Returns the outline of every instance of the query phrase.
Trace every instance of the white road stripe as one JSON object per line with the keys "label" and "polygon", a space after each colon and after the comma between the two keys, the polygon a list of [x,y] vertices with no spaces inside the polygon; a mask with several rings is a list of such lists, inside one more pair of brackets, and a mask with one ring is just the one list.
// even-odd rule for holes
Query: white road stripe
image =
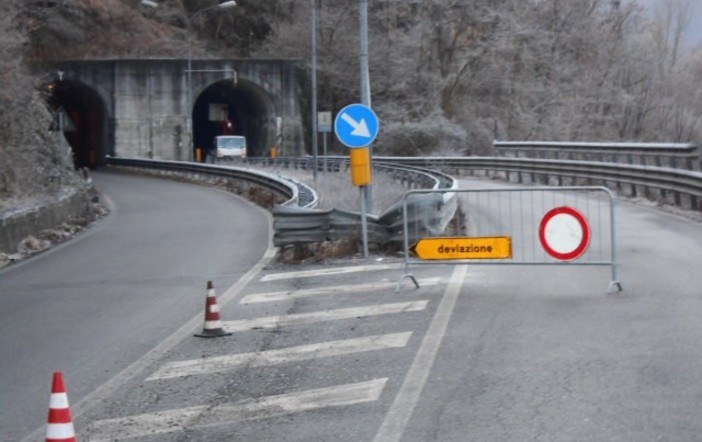
{"label": "white road stripe", "polygon": [[244,364],[250,367],[257,367],[329,357],[339,356],[356,353],[405,347],[413,332],[400,333],[381,335],[345,340],[340,340],[302,346],[279,349],[253,353],[247,353],[208,358],[174,362],[166,364],[146,380],[148,381],[157,380],[193,375],[210,374],[230,370],[235,367]]}
{"label": "white road stripe", "polygon": [[[252,294],[245,296],[240,302],[240,304],[247,304],[268,302],[303,298],[324,295],[332,295],[354,293],[386,289],[390,288],[394,289],[398,285],[396,281],[381,281],[368,283],[316,288],[314,289],[292,290]],[[436,285],[440,283],[441,278],[436,277],[422,280],[420,284],[423,287]]]}
{"label": "white road stripe", "polygon": [[420,301],[384,304],[373,306],[369,306],[340,309],[317,312],[265,317],[244,320],[224,321],[223,328],[228,332],[237,332],[255,329],[267,329],[282,326],[306,324],[329,321],[407,312],[411,312],[424,310],[428,303],[427,299]]}
{"label": "white road stripe", "polygon": [[102,441],[117,441],[125,439],[161,434],[178,431],[232,424],[238,421],[275,417],[300,412],[329,407],[345,406],[377,401],[387,381],[387,377],[364,382],[336,386],[266,397],[213,406],[197,406],[98,421],[92,423],[88,429],[87,440],[95,442]]}
{"label": "white road stripe", "polygon": [[459,265],[455,268],[427,332],[399,391],[378,432],[374,438],[374,442],[399,442],[416,407],[433,365],[461,290],[468,266]]}
{"label": "white road stripe", "polygon": [[398,269],[403,267],[405,263],[394,263],[390,264],[376,264],[360,266],[354,266],[331,268],[292,272],[276,273],[266,275],[259,280],[262,282],[275,281],[279,280],[310,277],[334,275],[362,272],[366,272],[393,269]]}

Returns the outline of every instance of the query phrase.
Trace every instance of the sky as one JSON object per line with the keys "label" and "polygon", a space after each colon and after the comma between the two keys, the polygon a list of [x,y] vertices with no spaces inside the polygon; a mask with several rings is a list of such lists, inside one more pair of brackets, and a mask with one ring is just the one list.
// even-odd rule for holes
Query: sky
{"label": "sky", "polygon": [[[686,32],[686,37],[689,38],[692,43],[697,44],[702,43],[702,0],[689,0],[693,6],[693,16]],[[667,2],[681,1],[679,0],[634,0],[638,3],[645,7],[652,12],[655,10],[655,6],[659,4],[664,4]]]}

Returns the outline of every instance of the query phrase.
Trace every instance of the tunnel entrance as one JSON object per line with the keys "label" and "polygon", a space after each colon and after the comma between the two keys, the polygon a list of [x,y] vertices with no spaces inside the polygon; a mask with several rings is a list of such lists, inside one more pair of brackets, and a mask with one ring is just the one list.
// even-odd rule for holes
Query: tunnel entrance
{"label": "tunnel entrance", "polygon": [[96,91],[79,82],[61,80],[52,83],[49,87],[51,93],[49,104],[56,117],[53,128],[58,131],[62,131],[72,150],[74,166],[78,168],[87,167],[93,169],[102,164],[106,151],[107,138],[106,133],[107,120],[104,104]]}
{"label": "tunnel entrance", "polygon": [[[273,103],[267,93],[254,83],[244,80],[237,81],[229,79],[217,82],[204,89],[200,94],[194,104],[192,117],[193,125],[193,140],[195,149],[201,149],[209,153],[214,146],[214,138],[219,135],[239,135],[247,138],[247,156],[252,157],[269,156],[276,139],[276,114]],[[197,152],[193,157],[198,158]]]}

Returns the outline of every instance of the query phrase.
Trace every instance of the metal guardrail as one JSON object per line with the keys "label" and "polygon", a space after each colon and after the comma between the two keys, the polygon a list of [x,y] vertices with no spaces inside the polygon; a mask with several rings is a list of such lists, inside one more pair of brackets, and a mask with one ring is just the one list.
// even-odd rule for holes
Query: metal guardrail
{"label": "metal guardrail", "polygon": [[[635,197],[639,196],[693,210],[702,210],[702,172],[662,167],[594,161],[552,159],[496,157],[386,157],[374,156],[374,168],[391,175],[411,188],[436,189],[455,189],[457,184],[454,178],[437,170],[445,170],[449,173],[479,173],[525,184],[587,186],[602,185],[627,196]],[[110,158],[107,164],[145,168],[163,169],[165,174],[176,173],[196,175],[200,181],[212,176],[238,180],[245,186],[260,186],[277,196],[278,202],[272,204],[275,230],[274,245],[286,245],[346,238],[358,238],[360,229],[360,214],[341,210],[321,211],[309,209],[316,206],[316,193],[311,202],[299,197],[301,193],[315,193],[311,188],[272,175],[243,168],[213,166],[204,164]],[[446,192],[442,200],[417,203],[426,206],[411,212],[423,213],[422,218],[410,221],[414,232],[433,231],[439,226],[446,225],[455,212],[457,203]],[[401,205],[398,203],[379,216],[368,215],[369,225],[369,242],[383,244],[401,240],[402,228]],[[315,166],[310,156],[305,158],[247,159],[245,163],[253,166],[264,165],[311,170]],[[346,157],[327,157],[327,162],[317,161],[318,170],[326,164],[329,170],[342,170],[349,167]],[[680,148],[687,155],[692,145]],[[644,149],[659,149],[650,145]]]}
{"label": "metal guardrail", "polygon": [[[275,235],[273,239],[274,245],[281,246],[344,239],[360,239],[361,214],[337,209],[324,211],[285,207],[275,207],[273,211]],[[439,196],[433,195],[415,199],[411,202],[414,213],[421,214],[410,221],[413,231],[421,234],[444,229],[455,213],[457,205],[453,192]],[[391,165],[375,162],[373,166],[375,170],[387,174],[411,188],[443,189],[450,190],[456,189],[459,183],[453,178],[440,172],[424,170],[420,168],[395,164]],[[379,215],[366,215],[369,243],[383,245],[402,242],[402,203],[398,202]],[[295,161],[279,159],[278,163],[283,162],[292,167],[313,169],[314,165],[311,159],[309,157]],[[348,168],[348,159],[344,157],[328,157],[328,163],[337,171]],[[276,162],[266,161],[267,166]],[[322,162],[317,163],[321,168]]]}
{"label": "metal guardrail", "polygon": [[603,185],[623,195],[631,197],[642,197],[696,211],[702,210],[702,172],[670,168],[586,161],[557,160],[525,158],[481,157],[375,157],[379,161],[390,164],[399,164],[443,170],[458,174],[464,172],[475,173],[480,171],[488,175],[500,176],[509,181],[546,185]]}
{"label": "metal guardrail", "polygon": [[[274,221],[274,245],[283,246],[329,240],[356,239],[360,237],[361,214],[342,210],[315,210],[318,200],[316,192],[304,184],[285,178],[247,168],[229,166],[141,159],[107,158],[107,164],[125,169],[133,169],[193,181],[224,185],[231,189],[234,181],[236,193],[245,193],[253,187],[264,190],[277,200],[271,205]],[[412,220],[414,232],[433,232],[446,226],[453,216],[457,206],[452,193],[443,196],[418,199],[413,202],[415,212],[423,215]],[[411,166],[376,164],[375,168],[394,177],[412,187],[435,189],[457,189],[457,183],[453,178],[440,172],[427,171]],[[369,242],[381,245],[402,240],[402,206],[398,202],[379,216],[367,215]],[[248,159],[244,164],[276,166],[304,169],[313,167],[312,159],[308,158]],[[338,171],[347,166],[348,160],[342,157],[330,158],[330,167]]]}
{"label": "metal guardrail", "polygon": [[265,205],[275,205],[305,207],[316,207],[318,200],[316,192],[308,186],[295,181],[259,171],[237,167],[184,162],[108,157],[106,161],[107,165],[132,170],[155,172],[161,175],[180,178],[198,182],[207,182],[211,184],[223,184],[240,193],[252,193],[252,188],[266,193],[256,198]]}
{"label": "metal guardrail", "polygon": [[496,141],[492,142],[496,152],[501,156],[590,161],[649,166],[691,170],[700,170],[700,153],[697,145],[688,143],[609,143],[575,142],[514,141]]}

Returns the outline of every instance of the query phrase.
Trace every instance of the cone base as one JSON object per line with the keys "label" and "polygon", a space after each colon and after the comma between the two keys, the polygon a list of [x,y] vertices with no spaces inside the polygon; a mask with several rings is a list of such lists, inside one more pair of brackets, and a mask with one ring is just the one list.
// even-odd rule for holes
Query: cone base
{"label": "cone base", "polygon": [[215,330],[210,332],[206,331],[200,333],[192,335],[196,337],[209,338],[214,338],[219,337],[230,336],[234,333],[230,332],[227,332],[223,330],[218,330],[220,331]]}

